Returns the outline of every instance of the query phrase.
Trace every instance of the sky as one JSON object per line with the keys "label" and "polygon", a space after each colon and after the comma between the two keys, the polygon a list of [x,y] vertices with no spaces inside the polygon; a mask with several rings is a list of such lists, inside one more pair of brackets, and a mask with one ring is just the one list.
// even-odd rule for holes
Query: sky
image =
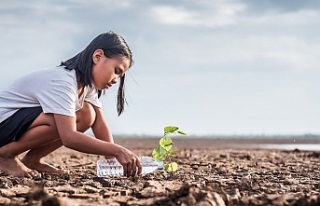
{"label": "sky", "polygon": [[26,1],[22,0],[8,1],[0,0],[0,89],[11,83],[16,78],[40,69],[55,67],[84,49],[94,37],[103,32],[113,31],[123,36],[133,52],[134,64],[127,73],[126,84],[127,105],[123,114],[118,118],[116,111],[116,93],[117,87],[107,91],[101,98],[105,115],[114,135],[162,135],[164,126],[175,125],[190,135],[288,135],[320,134],[320,2],[316,0],[303,1],[299,0],[285,1],[257,0],[183,0],[179,1],[163,0],[124,0],[120,1],[102,0],[34,0]]}

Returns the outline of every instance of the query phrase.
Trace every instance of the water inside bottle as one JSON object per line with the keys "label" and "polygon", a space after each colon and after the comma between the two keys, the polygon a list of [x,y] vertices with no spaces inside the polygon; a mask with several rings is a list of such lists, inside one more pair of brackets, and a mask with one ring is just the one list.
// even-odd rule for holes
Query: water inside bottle
{"label": "water inside bottle", "polygon": [[[97,176],[100,177],[104,177],[108,176],[111,177],[122,176],[123,174],[123,168],[121,164],[114,158],[112,159],[99,159],[97,162]],[[141,156],[139,157],[141,164],[142,162],[142,174],[152,173],[154,171],[158,169],[162,169],[163,165],[163,161],[155,161],[151,158],[153,157],[145,156]]]}

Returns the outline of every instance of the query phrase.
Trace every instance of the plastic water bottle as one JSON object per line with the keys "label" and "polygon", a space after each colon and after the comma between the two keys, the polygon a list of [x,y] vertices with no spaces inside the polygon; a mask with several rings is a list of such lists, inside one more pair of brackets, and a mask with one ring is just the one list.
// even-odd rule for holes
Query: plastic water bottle
{"label": "plastic water bottle", "polygon": [[[123,168],[121,164],[115,159],[117,158],[114,158],[110,159],[99,159],[97,162],[97,176],[100,177],[111,177],[122,176],[123,174]],[[158,169],[162,169],[163,167],[163,162],[161,161],[155,161],[151,158],[153,157],[145,156],[140,156],[139,159],[142,165],[142,174],[152,173],[154,171]]]}

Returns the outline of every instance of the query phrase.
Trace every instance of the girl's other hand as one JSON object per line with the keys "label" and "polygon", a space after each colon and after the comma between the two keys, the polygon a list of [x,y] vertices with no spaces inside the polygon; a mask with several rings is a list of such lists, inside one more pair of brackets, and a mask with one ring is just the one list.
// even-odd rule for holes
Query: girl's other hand
{"label": "girl's other hand", "polygon": [[129,150],[125,148],[122,148],[122,152],[118,155],[117,154],[116,158],[121,165],[123,166],[123,170],[124,176],[128,176],[127,177],[136,175],[140,176],[142,171],[142,165],[137,155],[136,155]]}

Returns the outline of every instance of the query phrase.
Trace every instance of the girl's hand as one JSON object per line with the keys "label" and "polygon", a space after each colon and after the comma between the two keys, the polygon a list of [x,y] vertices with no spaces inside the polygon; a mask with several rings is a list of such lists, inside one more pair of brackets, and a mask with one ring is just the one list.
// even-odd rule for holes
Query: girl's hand
{"label": "girl's hand", "polygon": [[127,177],[136,175],[140,176],[142,171],[142,165],[137,155],[136,155],[129,150],[123,147],[120,154],[116,156],[116,158],[118,161],[123,167],[124,176],[128,176]]}

